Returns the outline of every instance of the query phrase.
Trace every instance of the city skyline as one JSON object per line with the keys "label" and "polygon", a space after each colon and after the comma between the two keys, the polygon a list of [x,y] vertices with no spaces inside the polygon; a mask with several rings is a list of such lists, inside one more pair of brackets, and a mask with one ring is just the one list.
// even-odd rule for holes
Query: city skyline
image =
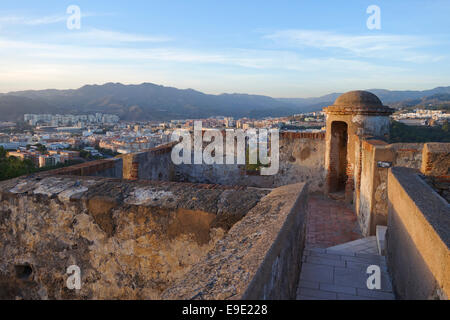
{"label": "city skyline", "polygon": [[[138,1],[128,5],[99,1],[92,3],[85,1],[41,1],[37,3],[20,1],[27,6],[15,4],[3,4],[0,13],[0,57],[3,62],[0,68],[0,92],[34,89],[73,89],[89,84],[120,82],[125,84],[149,82],[180,88],[192,88],[210,94],[237,93],[261,94],[276,97],[310,97],[357,88],[361,89],[378,88],[394,90],[422,90],[450,84],[450,65],[448,61],[449,36],[446,32],[450,25],[446,16],[450,8],[450,3],[443,1],[424,2],[352,1],[339,4],[327,1],[315,5],[312,1],[265,3],[251,1],[241,4],[234,1],[223,3],[200,1],[185,3],[178,1],[167,3]],[[67,29],[67,7],[74,4],[81,9],[81,29]],[[369,30],[366,23],[371,14],[365,11],[372,5],[377,5],[381,11],[381,30]]]}

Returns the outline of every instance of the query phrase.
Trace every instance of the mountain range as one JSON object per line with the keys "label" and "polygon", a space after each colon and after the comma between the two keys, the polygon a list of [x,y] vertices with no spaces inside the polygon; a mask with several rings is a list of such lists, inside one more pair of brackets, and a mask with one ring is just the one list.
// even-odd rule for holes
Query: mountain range
{"label": "mountain range", "polygon": [[[116,114],[123,120],[152,120],[189,119],[202,118],[214,116],[231,116],[237,118],[247,117],[252,118],[261,118],[271,116],[286,116],[298,113],[319,110],[325,106],[331,105],[341,93],[332,93],[320,97],[308,98],[273,98],[268,96],[244,94],[223,94],[217,95],[207,94],[191,89],[180,89],[148,83],[144,83],[137,85],[124,85],[120,83],[108,83],[101,85],[86,85],[78,89],[64,90],[34,90],[11,92],[0,95],[0,121],[21,121],[25,113],[82,114],[98,112]],[[368,89],[375,94],[386,104],[395,107],[405,106],[424,105],[428,103],[450,103],[450,86],[421,91],[393,91],[381,89]]]}

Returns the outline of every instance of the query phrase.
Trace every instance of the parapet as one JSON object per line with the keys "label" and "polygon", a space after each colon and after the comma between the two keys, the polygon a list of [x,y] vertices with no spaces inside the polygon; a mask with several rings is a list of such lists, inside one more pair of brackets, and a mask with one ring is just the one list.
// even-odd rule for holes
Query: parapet
{"label": "parapet", "polygon": [[[0,238],[2,258],[0,262],[0,286],[4,289],[0,294],[0,298],[11,299],[17,297],[32,299],[159,299],[163,290],[169,287],[178,279],[184,277],[190,267],[199,263],[223,236],[271,191],[266,190],[224,186],[151,181],[125,181],[110,178],[56,175],[25,177],[0,182]],[[71,265],[78,265],[82,273],[82,287],[80,291],[69,290],[66,286],[66,270]],[[265,246],[270,247],[271,243],[267,242]]]}
{"label": "parapet", "polygon": [[399,167],[389,169],[388,184],[388,195],[389,207],[387,241],[387,261],[392,274],[396,295],[402,299],[448,299],[450,295],[450,205],[431,188],[419,175],[417,170]]}
{"label": "parapet", "polygon": [[438,176],[450,176],[450,143],[426,143],[423,150],[422,163],[421,169],[422,173],[427,175]]}
{"label": "parapet", "polygon": [[276,188],[268,195],[261,199],[260,203],[248,212],[245,218],[234,225],[222,240],[218,241],[215,246],[202,261],[195,265],[184,278],[179,280],[171,287],[165,290],[161,296],[165,299],[196,299],[200,300],[219,299],[295,299],[296,284],[301,266],[301,257],[304,245],[306,220],[307,190],[304,184],[299,183]]}
{"label": "parapet", "polygon": [[324,140],[325,138],[325,131],[317,132],[295,132],[285,131],[280,133],[280,137],[283,139],[292,139],[290,140],[297,139],[315,139]]}

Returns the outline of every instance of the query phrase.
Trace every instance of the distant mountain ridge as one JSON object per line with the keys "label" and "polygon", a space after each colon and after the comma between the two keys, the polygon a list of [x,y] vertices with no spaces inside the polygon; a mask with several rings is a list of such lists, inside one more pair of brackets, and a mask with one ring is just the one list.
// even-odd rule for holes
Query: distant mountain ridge
{"label": "distant mountain ridge", "polygon": [[[383,89],[365,89],[365,90],[373,93],[378,96],[385,105],[399,106],[406,101],[416,101],[418,105],[424,98],[433,96],[450,94],[450,86],[445,87],[437,87],[433,89],[420,91],[414,91],[410,90],[404,91],[394,91]],[[314,109],[323,106],[331,105],[341,93],[333,93],[315,98],[286,98],[278,99],[284,102],[291,103],[296,105]]]}
{"label": "distant mountain ridge", "polygon": [[[274,98],[262,95],[240,94],[223,94],[217,95],[207,94],[191,89],[180,89],[148,83],[144,83],[136,85],[124,85],[120,83],[108,83],[101,85],[86,85],[78,89],[60,90],[51,89],[47,90],[29,90],[0,94],[0,121],[15,121],[23,119],[23,114],[30,113],[70,113],[74,114],[98,112],[115,114],[124,120],[156,120],[156,121],[173,119],[202,118],[213,116],[223,116],[259,118],[271,116],[285,116],[297,113],[319,110],[323,107],[332,104],[341,93],[332,93],[321,97],[307,98]],[[386,104],[398,103],[405,100],[416,101],[421,101],[426,97],[438,95],[445,98],[450,92],[450,86],[421,91],[392,91],[381,89],[368,89],[379,97]]]}

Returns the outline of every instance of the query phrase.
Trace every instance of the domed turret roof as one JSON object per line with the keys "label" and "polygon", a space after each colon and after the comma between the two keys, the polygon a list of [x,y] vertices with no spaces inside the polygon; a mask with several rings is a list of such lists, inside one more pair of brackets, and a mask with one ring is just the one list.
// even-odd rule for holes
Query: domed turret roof
{"label": "domed turret roof", "polygon": [[356,91],[351,91],[343,94],[336,99],[333,105],[338,106],[373,107],[377,107],[384,106],[380,100],[376,95],[372,93],[367,91],[358,90]]}
{"label": "domed turret roof", "polygon": [[342,114],[348,114],[387,115],[392,114],[394,110],[388,107],[383,105],[380,99],[374,94],[367,91],[358,90],[345,93],[340,96],[335,100],[334,104],[324,109],[325,113]]}

